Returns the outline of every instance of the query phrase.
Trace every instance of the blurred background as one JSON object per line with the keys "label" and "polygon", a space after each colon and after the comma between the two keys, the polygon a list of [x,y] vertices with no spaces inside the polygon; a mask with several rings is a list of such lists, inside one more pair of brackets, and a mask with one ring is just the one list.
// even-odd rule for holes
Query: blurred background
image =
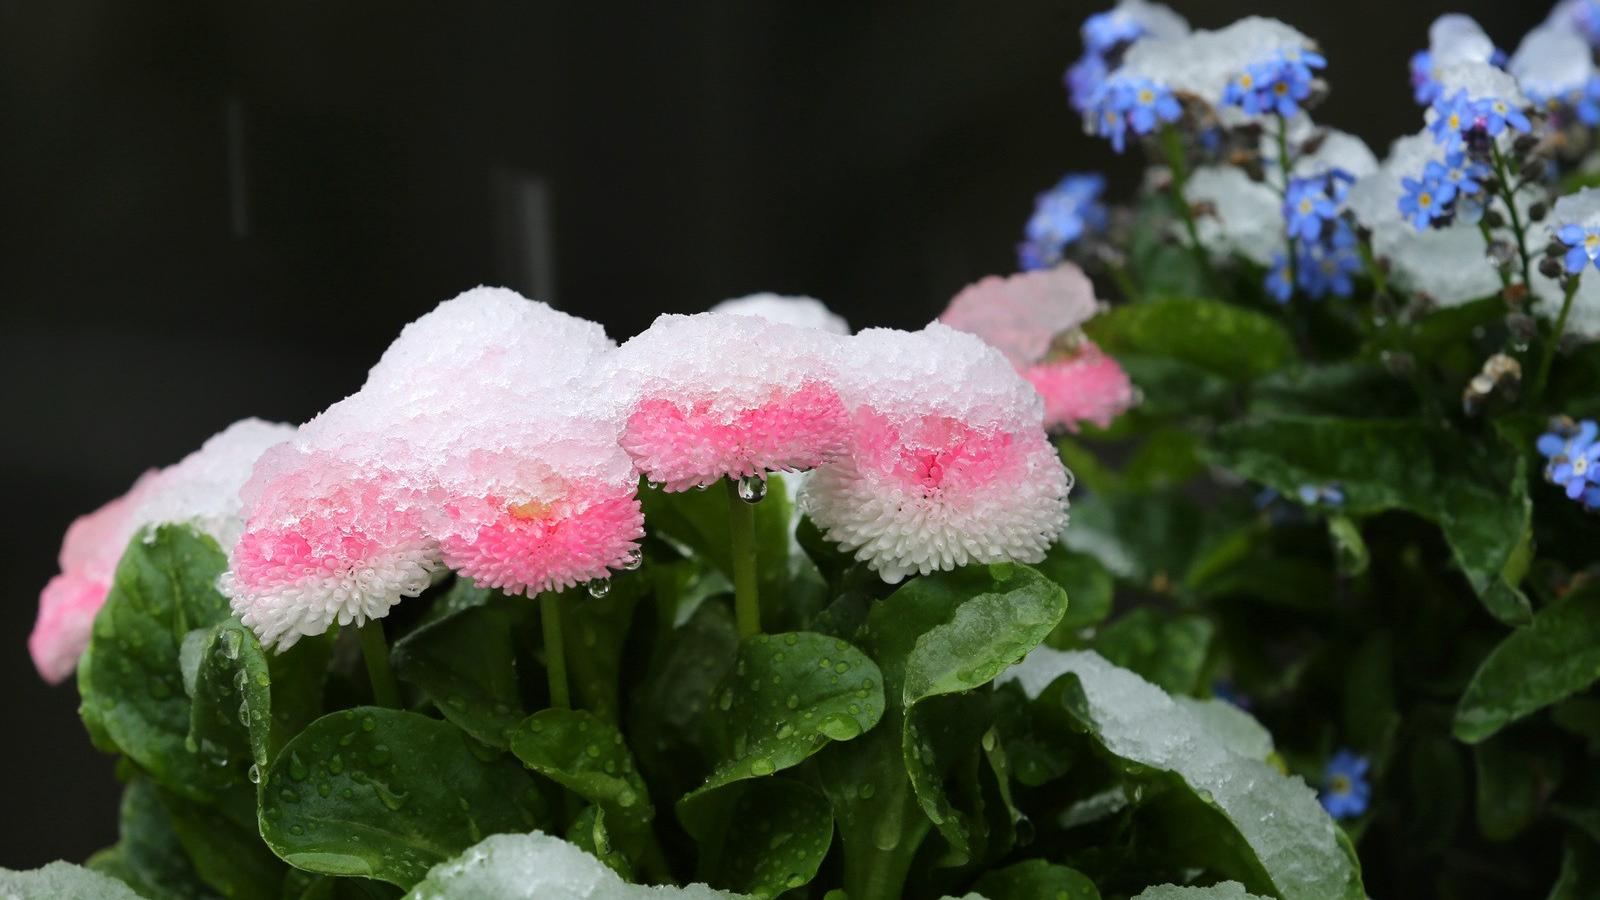
{"label": "blurred background", "polygon": [[[57,858],[79,860],[115,840],[118,789],[111,760],[92,749],[77,717],[76,687],[43,685],[23,646],[67,523],[125,490],[143,468],[173,463],[225,425],[248,414],[297,423],[351,392],[403,324],[459,292],[482,283],[505,285],[597,321],[622,340],[665,311],[699,311],[719,300],[762,290],[817,295],[856,325],[921,326],[965,283],[1015,268],[1013,249],[1034,197],[1068,170],[1108,170],[1116,199],[1137,184],[1137,154],[1118,159],[1069,112],[1060,76],[1079,53],[1078,23],[1110,2],[682,2],[658,4],[344,2],[332,4],[0,0],[0,298],[0,382],[6,392],[0,492],[8,501],[0,657],[8,703],[0,752],[0,867],[29,868]],[[1316,117],[1365,138],[1377,152],[1422,124],[1406,79],[1406,62],[1440,12],[1468,12],[1508,51],[1547,11],[1541,0],[1181,0],[1173,5],[1197,27],[1217,27],[1248,13],[1280,17],[1323,43],[1333,93]]]}

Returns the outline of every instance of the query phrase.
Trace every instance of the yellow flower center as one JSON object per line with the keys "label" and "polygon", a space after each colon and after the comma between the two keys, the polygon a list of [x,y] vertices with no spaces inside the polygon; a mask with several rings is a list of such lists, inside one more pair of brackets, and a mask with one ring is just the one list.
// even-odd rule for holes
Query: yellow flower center
{"label": "yellow flower center", "polygon": [[1300,210],[1302,214],[1308,214],[1312,212],[1314,205],[1312,201],[1309,199],[1303,199],[1300,204]]}
{"label": "yellow flower center", "polygon": [[1351,792],[1351,783],[1348,777],[1343,775],[1335,775],[1330,780],[1330,791],[1335,794],[1343,795]]}
{"label": "yellow flower center", "polygon": [[1239,83],[1241,87],[1247,90],[1253,87],[1253,76],[1247,73],[1239,76]]}
{"label": "yellow flower center", "polygon": [[535,520],[545,518],[553,511],[554,505],[534,499],[524,503],[511,506],[508,511],[515,518],[526,520]]}
{"label": "yellow flower center", "polygon": [[1154,99],[1154,95],[1152,91],[1148,89],[1140,90],[1139,97],[1139,102],[1143,105],[1148,105],[1152,103]]}
{"label": "yellow flower center", "polygon": [[1449,127],[1454,130],[1458,130],[1460,127],[1460,117],[1456,114],[1451,114],[1448,119]]}
{"label": "yellow flower center", "polygon": [[1419,195],[1418,200],[1419,206],[1426,208],[1430,207],[1432,202],[1431,193],[1425,192]]}

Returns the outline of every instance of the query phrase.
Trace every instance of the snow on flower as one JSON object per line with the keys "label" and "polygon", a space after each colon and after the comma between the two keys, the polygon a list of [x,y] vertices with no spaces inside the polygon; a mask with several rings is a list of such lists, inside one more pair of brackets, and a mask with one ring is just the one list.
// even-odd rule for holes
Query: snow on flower
{"label": "snow on flower", "polygon": [[1122,0],[1114,9],[1088,16],[1080,29],[1085,50],[1084,55],[1068,69],[1065,79],[1073,108],[1083,114],[1089,110],[1094,96],[1110,69],[1119,62],[1122,54],[1135,42],[1147,36],[1163,38],[1180,37],[1189,33],[1189,25],[1182,17],[1166,6],[1146,0]]}
{"label": "snow on flower", "polygon": [[812,328],[839,335],[849,335],[851,330],[846,320],[831,311],[819,299],[803,296],[784,296],[772,293],[759,293],[739,298],[726,300],[712,306],[712,312],[754,316],[782,324],[805,328]]}
{"label": "snow on flower", "polygon": [[1447,225],[1419,230],[1410,217],[1402,212],[1401,200],[1409,193],[1405,180],[1425,174],[1431,162],[1447,165],[1448,155],[1427,130],[1396,140],[1381,167],[1352,184],[1348,194],[1348,205],[1361,225],[1370,230],[1374,253],[1390,262],[1395,283],[1404,289],[1424,293],[1445,307],[1494,294],[1502,288],[1496,269],[1485,261],[1483,239],[1478,227],[1461,217],[1452,218]]}
{"label": "snow on flower", "polygon": [[910,574],[948,570],[964,564],[1041,560],[1066,523],[1071,478],[1044,434],[1042,401],[1001,352],[975,337],[935,322],[917,333],[871,328],[851,338],[840,391],[852,420],[847,452],[810,475],[801,497],[806,511],[828,537],[893,584]]}
{"label": "snow on flower", "polygon": [[1441,93],[1441,73],[1445,68],[1465,64],[1493,64],[1499,56],[1493,42],[1474,19],[1462,14],[1450,13],[1438,17],[1429,27],[1429,47],[1413,56],[1410,64],[1411,76],[1415,100],[1418,104],[1431,105]]}
{"label": "snow on flower", "polygon": [[1098,306],[1090,280],[1076,266],[1064,265],[1046,272],[1026,273],[1007,277],[989,276],[969,286],[956,295],[939,318],[940,322],[953,328],[974,334],[1001,351],[1016,366],[1023,367],[1043,360],[1057,335],[1078,328],[1097,312]]}
{"label": "snow on flower", "polygon": [[422,527],[422,508],[414,497],[404,502],[400,482],[392,472],[377,472],[334,452],[305,450],[286,443],[263,455],[242,493],[249,516],[219,586],[244,624],[253,630],[264,646],[287,649],[302,637],[321,634],[334,624],[361,624],[384,615],[403,597],[415,597],[428,587],[438,564],[438,548]]}
{"label": "snow on flower", "polygon": [[721,479],[815,468],[842,449],[848,422],[833,381],[845,339],[833,334],[745,316],[711,312],[694,315],[664,315],[616,351],[617,374],[630,396],[622,444],[646,478],[671,492],[710,485]]}
{"label": "snow on flower", "polygon": [[[1264,180],[1253,180],[1244,170],[1231,166],[1202,166],[1193,171],[1184,192],[1191,205],[1205,209],[1205,213],[1196,219],[1200,243],[1217,256],[1242,256],[1261,266],[1270,267],[1282,259],[1285,248],[1285,220],[1274,138],[1264,137],[1259,148],[1266,168]],[[1317,129],[1302,117],[1290,122],[1288,137],[1291,146],[1309,145],[1314,149],[1297,157],[1291,168],[1292,179],[1325,178],[1335,170],[1358,178],[1376,171],[1378,164],[1372,153],[1360,139],[1335,129]],[[1336,211],[1344,209],[1343,199],[1334,199]],[[1341,254],[1330,257],[1342,266],[1345,261]]]}
{"label": "snow on flower", "polygon": [[1537,103],[1548,105],[1563,104],[1576,107],[1583,102],[1590,84],[1596,73],[1592,50],[1584,37],[1564,22],[1548,22],[1529,31],[1509,60],[1508,69],[1524,94]]}
{"label": "snow on flower", "polygon": [[1110,79],[1143,79],[1171,90],[1189,94],[1212,106],[1220,106],[1231,83],[1251,65],[1270,61],[1282,56],[1291,60],[1300,54],[1315,53],[1315,44],[1305,35],[1280,21],[1259,17],[1246,17],[1216,31],[1198,30],[1186,35],[1142,39],[1129,48],[1120,67],[1111,73]]}
{"label": "snow on flower", "polygon": [[265,642],[285,647],[304,635],[385,615],[394,604],[425,589],[442,562],[484,585],[522,594],[561,588],[631,565],[643,530],[632,463],[618,446],[622,401],[601,384],[613,345],[601,328],[503,289],[479,288],[446,302],[405,328],[371,372],[362,390],[301,427],[293,447],[259,466],[246,493],[252,513],[223,586],[241,617]]}
{"label": "snow on flower", "polygon": [[293,434],[292,427],[246,418],[207,440],[201,448],[167,469],[144,473],[127,493],[73,522],[66,533],[59,559],[61,570],[41,592],[39,614],[27,644],[37,669],[48,682],[57,683],[70,674],[87,645],[94,616],[106,600],[121,553],[142,527],[163,524],[188,524],[211,536],[226,549],[241,527],[239,491],[256,459],[268,448]]}
{"label": "snow on flower", "polygon": [[1001,351],[1043,398],[1045,427],[1075,430],[1085,421],[1104,427],[1136,401],[1136,394],[1123,368],[1082,335],[1080,326],[1099,310],[1089,279],[1075,266],[1063,265],[1051,270],[1014,275],[1008,278],[988,277],[960,291],[940,317],[940,323],[974,334]]}

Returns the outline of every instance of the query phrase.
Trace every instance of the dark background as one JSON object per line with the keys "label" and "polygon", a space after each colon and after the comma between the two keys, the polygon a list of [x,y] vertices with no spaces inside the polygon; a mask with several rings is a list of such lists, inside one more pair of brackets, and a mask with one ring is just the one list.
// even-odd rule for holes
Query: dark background
{"label": "dark background", "polygon": [[[1079,52],[1077,24],[1104,4],[1079,1],[604,4],[133,2],[122,0],[0,0],[0,380],[6,398],[0,495],[7,502],[0,663],[7,702],[0,751],[0,867],[32,867],[59,857],[77,861],[115,840],[117,787],[110,760],[92,749],[76,716],[76,688],[41,684],[23,646],[66,524],[125,489],[143,468],[174,462],[231,421],[249,414],[297,423],[352,391],[402,324],[479,283],[504,284],[601,322],[622,340],[663,311],[697,311],[721,299],[761,290],[818,295],[856,325],[921,326],[966,282],[1013,268],[1013,247],[1034,195],[1070,169],[1108,169],[1123,196],[1136,184],[1135,161],[1084,135],[1066,104],[1060,75]],[[1474,15],[1506,50],[1546,12],[1540,0],[1255,0],[1176,3],[1197,27],[1216,27],[1247,13],[1279,16],[1322,42],[1334,91],[1317,118],[1364,136],[1381,155],[1392,138],[1420,127],[1404,68],[1434,16],[1451,8]]]}

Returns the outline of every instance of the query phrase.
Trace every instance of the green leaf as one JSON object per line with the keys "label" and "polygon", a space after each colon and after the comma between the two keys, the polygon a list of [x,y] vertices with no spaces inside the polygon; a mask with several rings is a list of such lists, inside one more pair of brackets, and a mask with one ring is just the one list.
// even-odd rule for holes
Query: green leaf
{"label": "green leaf", "polygon": [[1375,758],[1383,759],[1401,723],[1395,695],[1393,637],[1388,631],[1381,631],[1369,637],[1352,656],[1345,672],[1342,709],[1344,729],[1347,741],[1353,746]]}
{"label": "green leaf", "polygon": [[1557,879],[1548,896],[1548,900],[1588,900],[1600,894],[1600,848],[1583,836],[1572,834],[1565,841],[1561,866]]}
{"label": "green leaf", "polygon": [[87,900],[142,900],[127,885],[114,878],[91,869],[57,860],[35,870],[17,871],[0,868],[0,895],[12,900],[73,900],[78,897]]}
{"label": "green leaf", "polygon": [[1163,491],[1146,494],[1093,494],[1073,504],[1071,524],[1062,535],[1062,543],[1070,550],[1095,558],[1119,579],[1135,582],[1161,592],[1170,592],[1174,583],[1180,583],[1201,548],[1203,537],[1222,533],[1230,527],[1231,510],[1219,508],[1202,510],[1192,499],[1180,491]]}
{"label": "green leaf", "polygon": [[201,879],[174,830],[172,818],[158,796],[156,785],[141,776],[130,782],[124,790],[120,807],[119,828],[120,838],[117,844],[94,855],[88,862],[90,868],[116,878],[135,890],[141,897],[186,900],[215,896]]}
{"label": "green leaf", "polygon": [[584,808],[568,827],[566,839],[603,863],[626,880],[633,880],[633,866],[626,854],[614,846],[604,811],[598,805],[590,804]]}
{"label": "green leaf", "polygon": [[[844,887],[854,895],[878,895],[903,885],[915,854],[933,823],[923,811],[923,800],[912,786],[904,745],[907,669],[923,635],[953,622],[964,603],[979,598],[981,606],[961,618],[972,625],[995,613],[996,600],[1015,592],[1020,597],[1054,596],[1058,617],[1065,600],[1059,588],[1031,569],[1019,565],[974,566],[912,580],[873,606],[855,638],[881,669],[887,706],[883,721],[862,738],[846,746],[828,748],[816,756],[816,770],[832,805],[843,845]],[[916,664],[918,695],[934,684],[983,683],[980,677],[992,659],[966,664],[948,654],[956,647],[1007,655],[999,645],[1016,639],[1000,636],[995,644],[946,629],[938,640],[925,645]],[[1055,623],[1039,621],[1039,641]]]}
{"label": "green leaf", "polygon": [[228,765],[207,771],[207,780],[214,790],[226,790],[230,783],[251,768],[265,766],[269,760],[269,740],[272,717],[270,673],[267,658],[253,633],[236,619],[230,619],[206,629],[197,667],[191,708],[190,741],[206,759],[228,759]]}
{"label": "green leaf", "polygon": [[584,800],[599,806],[611,821],[636,827],[649,821],[654,815],[648,788],[636,770],[634,759],[617,727],[588,711],[556,708],[549,708],[530,715],[509,733],[511,751],[529,768],[567,788]]}
{"label": "green leaf", "polygon": [[1328,516],[1327,527],[1341,574],[1350,577],[1355,577],[1365,573],[1370,563],[1370,552],[1358,526],[1348,517],[1343,515]]}
{"label": "green leaf", "polygon": [[1089,321],[1084,328],[1090,337],[1110,354],[1128,353],[1175,359],[1235,381],[1249,381],[1284,367],[1296,356],[1291,338],[1277,321],[1261,313],[1215,300],[1166,298],[1119,306]]}
{"label": "green leaf", "polygon": [[514,622],[527,617],[532,603],[528,598],[513,598],[494,592],[483,601],[419,626],[394,643],[392,663],[397,676],[421,688],[445,718],[485,744],[503,749],[508,746],[506,733],[527,716],[519,687]]}
{"label": "green leaf", "polygon": [[1480,833],[1490,841],[1507,841],[1525,831],[1534,821],[1544,802],[1554,790],[1561,777],[1561,761],[1559,755],[1548,748],[1514,735],[1508,735],[1477,744],[1473,749],[1476,772],[1476,813]]}
{"label": "green leaf", "polygon": [[987,873],[975,885],[975,891],[987,900],[1095,900],[1100,900],[1099,891],[1088,877],[1076,870],[1040,859],[1032,859]]}
{"label": "green leaf", "polygon": [[1035,567],[1038,572],[1063,589],[1069,601],[1065,614],[1047,639],[1051,645],[1064,648],[1079,642],[1079,632],[1100,624],[1110,615],[1113,602],[1113,577],[1100,562],[1091,556],[1073,551],[1058,543],[1051,547],[1045,559]]}
{"label": "green leaf", "polygon": [[248,760],[207,757],[188,747],[192,705],[184,690],[180,652],[187,635],[229,618],[228,601],[216,590],[215,581],[226,567],[226,559],[210,538],[184,527],[164,526],[149,534],[136,535],[123,555],[104,606],[96,616],[89,647],[77,673],[85,725],[118,748],[161,785],[198,802],[213,802],[221,796],[218,768],[237,768],[237,791],[246,809],[249,803],[244,773]]}
{"label": "green leaf", "polygon": [[1162,862],[1174,866],[1191,865],[1244,883],[1250,890],[1290,900],[1358,899],[1364,896],[1354,853],[1320,805],[1314,792],[1298,779],[1288,779],[1264,761],[1235,752],[1236,739],[1220,738],[1215,723],[1198,718],[1154,685],[1090,652],[1063,652],[1041,647],[1009,675],[1034,697],[1041,714],[1062,716],[1086,732],[1129,781],[1155,789],[1138,813],[1142,839],[1163,850]]}
{"label": "green leaf", "polygon": [[700,872],[712,883],[763,898],[810,882],[830,845],[834,820],[826,799],[804,783],[767,777],[801,763],[828,743],[856,738],[876,725],[884,707],[882,676],[874,662],[844,640],[815,633],[756,635],[740,643],[734,663],[719,686],[705,720],[715,766],[704,784],[678,801],[678,816],[700,846]]}
{"label": "green leaf", "polygon": [[697,817],[693,806],[708,794],[737,781],[768,776],[801,763],[831,741],[848,741],[876,726],[884,710],[883,674],[865,654],[844,640],[808,632],[755,636],[741,641],[733,669],[716,692],[716,702],[706,721],[717,755],[715,768],[702,786],[679,801],[679,814],[694,833]]}
{"label": "green leaf", "polygon": [[172,828],[201,879],[229,900],[277,900],[287,869],[262,842],[255,826],[245,828],[211,808],[189,802],[170,792],[160,791],[160,801],[169,814]]}
{"label": "green leaf", "polygon": [[1514,630],[1484,659],[1463,694],[1456,711],[1454,733],[1460,739],[1472,744],[1483,740],[1510,723],[1584,689],[1600,678],[1600,586],[1587,585],[1553,602],[1535,615],[1531,624]]}
{"label": "green leaf", "polygon": [[[943,787],[943,776],[963,747],[971,748],[989,727],[989,722],[968,712],[960,715],[921,714],[917,706],[928,699],[973,690],[991,681],[1042,643],[1064,616],[1069,598],[1059,586],[1028,567],[993,566],[976,581],[921,577],[889,598],[888,604],[925,603],[937,609],[948,604],[948,617],[917,635],[903,667],[903,750],[908,774],[923,811],[952,846],[952,863],[963,864],[971,857],[975,817],[952,804]],[[958,600],[947,595],[952,588],[958,591],[977,589]],[[894,623],[882,622],[881,627],[895,627]],[[937,708],[948,713],[948,705]]]}
{"label": "green leaf", "polygon": [[684,625],[670,632],[630,704],[628,732],[648,782],[663,796],[680,796],[696,786],[697,774],[707,771],[713,761],[704,739],[704,720],[715,690],[733,664],[739,641],[731,610],[723,603],[702,603]]}
{"label": "green leaf", "polygon": [[828,801],[819,791],[801,782],[781,777],[741,783],[723,792],[713,805],[723,807],[714,817],[703,816],[696,837],[702,853],[700,873],[709,883],[758,898],[770,898],[805,885],[814,878],[832,843],[833,819]]}
{"label": "green leaf", "polygon": [[448,860],[487,834],[549,826],[549,813],[533,779],[517,761],[504,757],[482,759],[483,749],[454,725],[409,712],[372,707],[360,707],[322,716],[288,744],[273,763],[262,785],[260,820],[262,838],[281,858],[298,868],[323,874],[375,878],[406,888],[423,877],[431,865]]}
{"label": "green leaf", "polygon": [[291,648],[268,656],[267,660],[271,685],[271,724],[268,743],[268,760],[275,759],[285,745],[322,714],[324,695],[336,633],[332,630],[322,635],[303,637]]}
{"label": "green leaf", "polygon": [[1192,693],[1197,690],[1215,629],[1210,620],[1198,615],[1167,614],[1150,607],[1138,607],[1101,630],[1091,642],[1093,649],[1116,665],[1129,669],[1171,693]]}
{"label": "green leaf", "polygon": [[1527,621],[1528,604],[1508,578],[1520,580],[1519,555],[1531,518],[1522,454],[1494,440],[1465,441],[1452,427],[1407,420],[1364,420],[1309,417],[1284,417],[1234,423],[1220,429],[1208,452],[1215,463],[1292,497],[1302,485],[1339,483],[1346,499],[1341,509],[1349,515],[1363,515],[1398,509],[1422,516],[1440,525],[1459,567],[1492,615],[1509,624]]}

